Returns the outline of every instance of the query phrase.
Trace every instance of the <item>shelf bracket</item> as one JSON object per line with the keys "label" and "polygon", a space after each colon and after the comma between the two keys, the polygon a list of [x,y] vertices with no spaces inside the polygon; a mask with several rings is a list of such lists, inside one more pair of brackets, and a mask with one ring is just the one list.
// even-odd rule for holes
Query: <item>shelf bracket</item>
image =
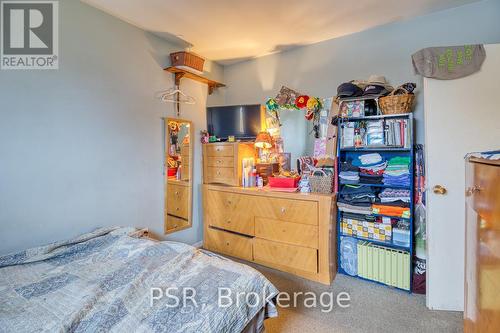
{"label": "shelf bracket", "polygon": [[181,72],[177,72],[179,73],[175,73],[175,84],[178,88],[180,85],[180,81],[185,75],[185,73]]}

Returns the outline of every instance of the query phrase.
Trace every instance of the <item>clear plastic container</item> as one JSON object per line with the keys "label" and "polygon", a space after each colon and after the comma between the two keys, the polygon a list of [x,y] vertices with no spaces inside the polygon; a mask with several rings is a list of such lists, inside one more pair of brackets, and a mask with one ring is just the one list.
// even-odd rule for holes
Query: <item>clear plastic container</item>
{"label": "clear plastic container", "polygon": [[355,238],[347,237],[341,237],[340,250],[341,262],[341,266],[344,271],[348,274],[352,276],[357,276],[357,241]]}
{"label": "clear plastic container", "polygon": [[410,245],[410,231],[408,230],[393,228],[392,232],[393,242],[395,244],[401,246],[409,247]]}

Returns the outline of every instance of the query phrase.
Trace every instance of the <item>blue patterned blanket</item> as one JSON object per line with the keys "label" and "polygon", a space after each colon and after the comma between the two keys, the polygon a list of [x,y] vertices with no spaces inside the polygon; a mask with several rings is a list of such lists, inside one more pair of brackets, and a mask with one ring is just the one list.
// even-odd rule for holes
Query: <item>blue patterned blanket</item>
{"label": "blue patterned blanket", "polygon": [[[131,237],[134,228],[107,228],[83,235],[75,239],[0,257],[0,332],[224,332],[241,332],[252,318],[264,308],[270,318],[278,315],[271,299],[279,292],[262,274],[252,268],[184,244],[173,242],[159,242]],[[224,302],[220,302],[222,293],[226,297]],[[249,297],[237,297],[238,293]],[[167,287],[169,297],[159,297],[167,294]],[[227,298],[230,292],[232,302]],[[182,292],[188,296],[185,300]]]}

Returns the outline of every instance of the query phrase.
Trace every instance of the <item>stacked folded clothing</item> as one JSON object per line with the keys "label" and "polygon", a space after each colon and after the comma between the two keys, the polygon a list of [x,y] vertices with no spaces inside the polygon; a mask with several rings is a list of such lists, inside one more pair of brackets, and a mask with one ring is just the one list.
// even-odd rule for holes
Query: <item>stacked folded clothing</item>
{"label": "stacked folded clothing", "polygon": [[378,196],[382,204],[392,206],[409,207],[410,203],[410,190],[396,189],[388,188],[380,192]]}
{"label": "stacked folded clothing", "polygon": [[358,184],[360,179],[359,174],[358,172],[350,171],[341,171],[339,174],[340,183],[343,184]]}
{"label": "stacked folded clothing", "polygon": [[344,212],[360,214],[367,215],[371,214],[371,204],[377,200],[376,194],[371,187],[350,185],[345,185],[342,189],[339,194],[337,201],[338,206],[339,210]]}
{"label": "stacked folded clothing", "polygon": [[372,213],[371,204],[363,204],[353,205],[341,202],[337,202],[338,208],[340,211],[345,212],[360,214],[364,215],[368,215]]}
{"label": "stacked folded clothing", "polygon": [[389,205],[373,204],[372,207],[372,213],[375,214],[385,215],[389,216],[398,217],[409,218],[410,216],[410,208],[406,207],[393,206]]}
{"label": "stacked folded clothing", "polygon": [[343,219],[352,219],[361,221],[376,222],[377,222],[377,217],[376,217],[372,215],[365,215],[353,213],[351,213],[346,212],[342,214]]}
{"label": "stacked folded clothing", "polygon": [[410,186],[410,157],[403,157],[394,157],[389,160],[386,168],[383,174],[383,184],[391,186]]}
{"label": "stacked folded clothing", "polygon": [[348,160],[344,162],[342,162],[340,167],[341,171],[339,174],[340,183],[343,184],[355,184],[359,183],[359,169],[358,167],[353,165],[351,159]]}
{"label": "stacked folded clothing", "polygon": [[363,154],[358,157],[359,161],[359,175],[361,183],[370,184],[382,184],[383,180],[383,174],[387,164],[383,159],[381,155],[377,153],[371,154]]}
{"label": "stacked folded clothing", "polygon": [[376,164],[382,162],[383,160],[381,155],[377,153],[373,153],[369,154],[364,154],[359,156],[358,158],[361,164],[361,165],[366,166]]}
{"label": "stacked folded clothing", "polygon": [[375,191],[370,187],[364,186],[360,186],[348,185],[343,187],[339,194],[338,201],[341,202],[353,205],[364,204],[370,204],[376,201],[377,197]]}

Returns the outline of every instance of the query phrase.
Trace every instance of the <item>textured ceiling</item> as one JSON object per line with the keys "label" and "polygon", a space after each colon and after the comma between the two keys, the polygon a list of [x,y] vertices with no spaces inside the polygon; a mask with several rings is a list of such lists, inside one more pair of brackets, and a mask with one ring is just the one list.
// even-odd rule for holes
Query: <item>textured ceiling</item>
{"label": "textured ceiling", "polygon": [[185,45],[193,44],[192,51],[223,64],[229,64],[242,60],[342,36],[361,31],[377,26],[477,1],[477,0],[360,0],[355,1],[341,0],[210,0],[82,0],[82,1],[144,29]]}

